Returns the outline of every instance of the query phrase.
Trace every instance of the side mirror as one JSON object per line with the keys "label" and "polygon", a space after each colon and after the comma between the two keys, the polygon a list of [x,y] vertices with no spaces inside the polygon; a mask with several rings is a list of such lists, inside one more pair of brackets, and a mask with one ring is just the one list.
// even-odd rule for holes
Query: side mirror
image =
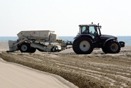
{"label": "side mirror", "polygon": [[102,26],[101,25],[100,27],[98,22],[98,26],[101,30]]}

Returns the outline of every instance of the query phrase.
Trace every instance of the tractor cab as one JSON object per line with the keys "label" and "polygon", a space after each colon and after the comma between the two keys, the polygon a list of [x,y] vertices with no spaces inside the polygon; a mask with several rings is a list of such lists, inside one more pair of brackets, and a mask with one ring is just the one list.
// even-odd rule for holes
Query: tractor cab
{"label": "tractor cab", "polygon": [[84,34],[88,35],[86,34],[90,35],[93,39],[99,38],[97,37],[101,36],[101,30],[100,32],[101,25],[100,27],[98,23],[98,25],[92,24],[88,25],[79,25],[79,32],[80,36],[82,34],[86,35]]}

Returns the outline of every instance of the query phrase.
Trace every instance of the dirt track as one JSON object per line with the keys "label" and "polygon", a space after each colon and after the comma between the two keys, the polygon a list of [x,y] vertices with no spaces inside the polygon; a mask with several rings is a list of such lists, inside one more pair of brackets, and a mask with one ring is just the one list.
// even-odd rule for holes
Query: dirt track
{"label": "dirt track", "polygon": [[[57,74],[72,82],[81,88],[85,88],[88,86],[89,88],[101,87],[123,88],[130,88],[131,86],[131,49],[127,48],[126,49],[122,49],[122,51],[118,54],[105,54],[100,50],[95,50],[92,54],[88,55],[77,55],[71,51],[70,52],[66,52],[64,51],[60,53],[49,53],[41,52],[43,53],[38,52],[34,54],[21,54],[20,52],[10,53],[2,53],[1,52],[0,57],[4,58],[8,61],[11,61],[16,62],[21,64],[24,63],[28,64],[32,64],[36,65],[34,67],[32,66],[34,68],[45,71]],[[79,78],[79,77],[83,78],[81,80],[74,80],[72,80],[76,78],[67,77],[63,74],[66,73],[70,74],[70,73]],[[84,82],[88,85],[85,87],[81,86],[86,84],[79,85],[82,80],[83,79],[84,79]],[[52,72],[50,70],[51,68]],[[59,72],[56,72],[57,71]]]}

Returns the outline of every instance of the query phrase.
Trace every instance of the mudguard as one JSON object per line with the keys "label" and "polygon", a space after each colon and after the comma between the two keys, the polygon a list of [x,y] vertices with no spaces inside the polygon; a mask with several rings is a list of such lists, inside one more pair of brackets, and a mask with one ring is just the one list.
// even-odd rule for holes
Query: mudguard
{"label": "mudguard", "polygon": [[113,38],[110,38],[108,39],[104,42],[103,47],[105,47],[107,43],[111,41],[114,41],[119,42]]}
{"label": "mudguard", "polygon": [[80,34],[82,35],[78,35],[74,38],[75,40],[81,37],[88,37],[92,40],[93,40],[91,36],[92,35],[86,34]]}

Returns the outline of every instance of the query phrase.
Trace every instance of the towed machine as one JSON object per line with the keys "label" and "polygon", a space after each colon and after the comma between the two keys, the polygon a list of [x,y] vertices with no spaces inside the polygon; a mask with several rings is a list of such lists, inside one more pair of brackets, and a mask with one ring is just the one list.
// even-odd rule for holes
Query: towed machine
{"label": "towed machine", "polygon": [[77,36],[74,39],[73,43],[70,41],[66,42],[60,39],[58,39],[58,35],[54,33],[54,31],[47,30],[33,31],[22,31],[17,34],[18,38],[16,41],[13,41],[9,40],[9,51],[13,51],[20,50],[22,52],[34,53],[36,50],[37,48],[40,51],[51,52],[55,52],[63,50],[67,48],[67,45],[72,45],[72,47],[75,53],[78,54],[90,54],[94,49],[95,48],[101,48],[104,53],[119,53],[121,49],[121,47],[123,47],[125,46],[125,42],[122,41],[118,42],[117,37],[109,35],[105,35],[101,34],[101,30],[100,32],[101,27],[98,22],[98,25],[91,23],[93,24],[85,25],[79,25],[79,32]]}
{"label": "towed machine", "polygon": [[10,50],[8,51],[12,52],[18,50],[20,50],[22,52],[34,53],[36,50],[37,48],[40,51],[50,52],[54,52],[63,50],[67,48],[67,45],[72,45],[72,42],[67,41],[69,42],[62,41],[61,39],[58,39],[58,35],[53,32],[55,31],[47,30],[42,30],[38,31],[38,30],[36,31],[22,31],[17,34],[18,38],[16,41],[9,40],[8,45],[9,43],[9,48]]}

